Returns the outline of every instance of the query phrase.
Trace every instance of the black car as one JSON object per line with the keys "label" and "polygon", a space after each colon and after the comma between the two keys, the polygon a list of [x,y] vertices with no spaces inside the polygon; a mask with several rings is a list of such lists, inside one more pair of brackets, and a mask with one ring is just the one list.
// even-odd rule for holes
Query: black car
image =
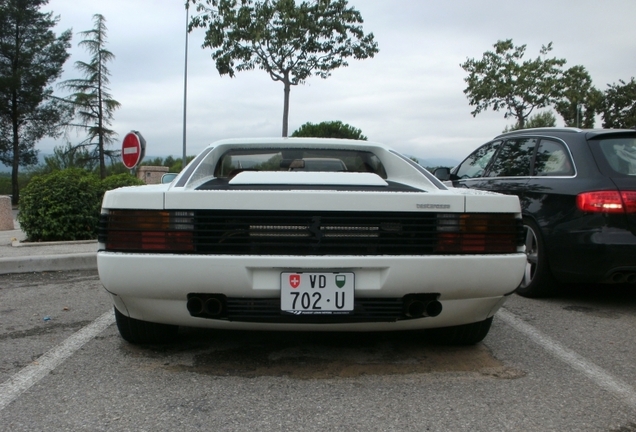
{"label": "black car", "polygon": [[529,298],[549,295],[561,283],[636,283],[636,130],[605,129],[601,130],[583,130],[575,128],[542,128],[521,130],[502,134],[479,148],[453,169],[442,168],[435,171],[437,177],[452,183],[456,187],[464,187],[517,195],[520,199],[525,229],[528,262],[524,278],[516,292]]}

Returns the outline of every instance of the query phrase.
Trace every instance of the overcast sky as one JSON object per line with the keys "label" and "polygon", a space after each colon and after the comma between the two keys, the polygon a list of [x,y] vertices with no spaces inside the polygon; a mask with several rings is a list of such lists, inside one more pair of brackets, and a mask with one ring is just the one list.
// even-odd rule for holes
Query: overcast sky
{"label": "overcast sky", "polygon": [[[459,65],[468,58],[480,58],[497,40],[512,39],[515,45],[527,44],[526,59],[538,57],[541,46],[553,42],[551,57],[566,58],[566,67],[584,65],[598,89],[605,90],[607,84],[636,77],[636,0],[349,0],[349,4],[362,12],[365,32],[373,32],[380,51],[373,59],[349,61],[349,67],[335,70],[327,80],[313,77],[291,90],[289,126],[290,134],[304,123],[339,120],[358,128],[371,140],[388,144],[403,153],[423,158],[447,158],[461,160],[473,149],[499,133],[514,121],[503,118],[503,112],[486,112],[473,117],[464,90],[466,73]],[[107,19],[108,48],[117,58],[110,64],[112,96],[121,103],[112,126],[120,136],[114,147],[119,148],[124,135],[132,129],[140,131],[147,141],[147,156],[182,155],[185,33],[186,13],[183,0],[51,0],[45,9],[60,16],[57,32],[72,28],[74,34],[70,59],[66,64],[63,79],[79,77],[73,65],[76,60],[89,60],[89,54],[76,46],[81,39],[76,33],[93,28],[92,16],[98,12]],[[200,28],[189,35],[187,117],[187,155],[196,154],[213,141],[224,138],[281,136],[284,87],[260,70],[239,73],[233,78],[218,75],[209,49],[201,49],[204,33]],[[65,141],[44,140],[35,147],[49,154],[55,145],[63,145]],[[72,133],[68,138],[74,145],[83,138]],[[557,125],[562,126],[563,120],[557,115]]]}

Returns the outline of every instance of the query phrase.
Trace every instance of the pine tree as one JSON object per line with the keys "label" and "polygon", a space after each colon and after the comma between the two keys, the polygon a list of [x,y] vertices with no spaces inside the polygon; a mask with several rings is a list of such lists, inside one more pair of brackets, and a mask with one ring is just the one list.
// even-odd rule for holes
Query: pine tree
{"label": "pine tree", "polygon": [[74,108],[77,121],[70,126],[87,131],[87,138],[77,146],[84,148],[91,147],[90,156],[99,163],[99,172],[102,179],[106,177],[106,157],[113,158],[117,156],[118,151],[108,150],[107,146],[111,144],[117,134],[110,127],[114,111],[120,107],[120,103],[112,98],[108,85],[110,73],[106,63],[113,60],[115,56],[105,48],[107,39],[107,28],[105,24],[106,20],[101,14],[93,15],[95,25],[93,29],[78,33],[85,38],[77,45],[85,48],[92,56],[89,62],[77,61],[74,67],[83,74],[84,78],[67,80],[61,84],[64,88],[73,92],[67,99]]}

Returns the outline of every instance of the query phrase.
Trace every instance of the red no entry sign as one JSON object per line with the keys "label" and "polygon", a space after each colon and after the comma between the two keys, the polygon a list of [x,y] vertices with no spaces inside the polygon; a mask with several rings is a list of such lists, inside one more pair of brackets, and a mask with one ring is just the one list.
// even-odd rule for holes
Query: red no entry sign
{"label": "red no entry sign", "polygon": [[145,140],[138,131],[131,131],[123,138],[121,156],[124,166],[129,169],[132,169],[140,163],[143,158],[145,151]]}

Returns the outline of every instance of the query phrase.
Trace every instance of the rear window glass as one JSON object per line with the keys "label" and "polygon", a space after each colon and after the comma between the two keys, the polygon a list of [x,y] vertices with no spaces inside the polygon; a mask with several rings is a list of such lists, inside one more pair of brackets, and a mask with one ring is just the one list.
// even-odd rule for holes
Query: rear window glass
{"label": "rear window glass", "polygon": [[231,178],[243,171],[296,171],[349,172],[361,172],[374,173],[386,179],[386,171],[377,156],[370,152],[349,150],[315,149],[233,149],[222,155],[215,167],[214,176],[218,178]]}
{"label": "rear window glass", "polygon": [[569,176],[574,175],[573,165],[569,153],[563,144],[555,141],[543,139],[540,143],[535,157],[534,168],[534,175],[539,176]]}
{"label": "rear window glass", "polygon": [[618,173],[625,175],[636,176],[636,138],[627,137],[623,138],[604,139],[600,141],[600,146],[603,155],[612,169]]}

